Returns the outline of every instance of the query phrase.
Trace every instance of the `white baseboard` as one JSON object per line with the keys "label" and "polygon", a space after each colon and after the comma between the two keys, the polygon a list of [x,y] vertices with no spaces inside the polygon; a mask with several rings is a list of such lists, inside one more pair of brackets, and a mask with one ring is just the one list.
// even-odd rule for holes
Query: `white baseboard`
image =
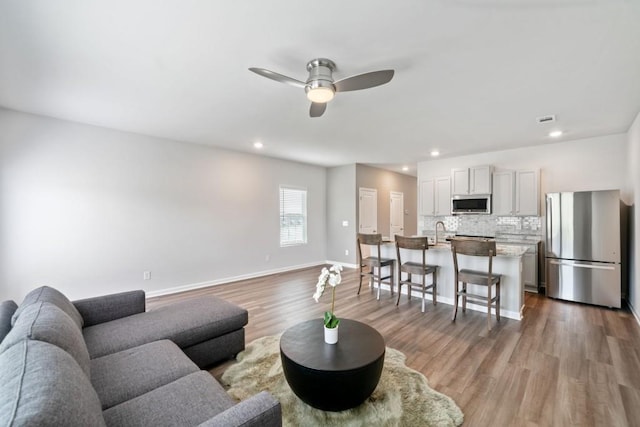
{"label": "white baseboard", "polygon": [[627,298],[627,303],[630,309],[630,310],[635,318],[637,323],[640,325],[640,318],[637,312],[631,303],[630,303]]}
{"label": "white baseboard", "polygon": [[[501,308],[500,313],[502,318],[504,317],[520,321],[522,320],[521,312],[515,312]],[[471,303],[467,303],[467,309],[480,312],[487,313],[487,307]],[[444,303],[453,307],[454,303],[453,298],[443,297],[445,296],[438,295],[437,299],[438,303]],[[413,291],[411,296],[413,297],[421,298],[421,293]],[[381,289],[385,289],[389,292],[390,286],[383,283]],[[402,294],[407,294],[407,288],[403,288]],[[461,312],[461,308],[459,308],[459,312]]]}
{"label": "white baseboard", "polygon": [[296,270],[315,266],[322,265],[330,262],[322,261],[304,264],[257,272],[241,275],[228,277],[209,281],[185,285],[154,291],[146,292],[146,297],[150,298],[198,289],[243,280],[251,279],[274,274]]}
{"label": "white baseboard", "polygon": [[358,267],[357,264],[352,264],[336,261],[327,260],[326,263],[331,265],[338,264],[344,267],[352,268],[354,269]]}

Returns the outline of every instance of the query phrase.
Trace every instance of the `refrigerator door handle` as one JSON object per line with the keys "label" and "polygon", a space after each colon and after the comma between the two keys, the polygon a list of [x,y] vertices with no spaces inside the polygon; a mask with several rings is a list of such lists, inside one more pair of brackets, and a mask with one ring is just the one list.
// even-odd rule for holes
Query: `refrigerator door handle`
{"label": "refrigerator door handle", "polygon": [[573,267],[587,268],[592,269],[611,270],[615,270],[615,267],[611,266],[603,266],[599,265],[583,264],[571,263],[567,262],[549,261],[551,265],[552,264],[557,265],[561,265]]}

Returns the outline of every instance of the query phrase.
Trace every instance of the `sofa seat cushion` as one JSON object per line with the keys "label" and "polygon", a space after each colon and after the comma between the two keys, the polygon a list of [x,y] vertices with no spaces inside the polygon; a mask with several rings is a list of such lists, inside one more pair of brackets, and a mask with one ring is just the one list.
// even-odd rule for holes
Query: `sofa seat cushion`
{"label": "sofa seat cushion", "polygon": [[0,353],[0,418],[6,426],[104,426],[105,422],[98,397],[89,380],[73,358],[62,349],[46,342],[24,339]]}
{"label": "sofa seat cushion", "polygon": [[14,314],[12,320],[12,325],[13,325],[21,313],[28,305],[39,302],[48,302],[57,306],[62,310],[77,324],[78,328],[82,328],[84,324],[83,318],[70,300],[66,296],[56,289],[47,286],[43,286],[28,293]]}
{"label": "sofa seat cushion", "polygon": [[172,341],[164,340],[146,344],[91,360],[91,381],[101,402],[103,410],[131,399],[190,374],[200,370]]}
{"label": "sofa seat cushion", "polygon": [[71,355],[82,369],[88,378],[90,374],[89,355],[81,330],[71,318],[57,306],[47,302],[39,302],[30,304],[25,307],[7,336],[0,345],[0,352],[22,340],[27,339],[42,341],[55,345]]}
{"label": "sofa seat cushion", "polygon": [[201,423],[233,406],[235,403],[209,373],[204,371],[199,371],[108,409],[103,412],[106,423],[111,426],[152,426],[156,427],[167,426],[195,426]]}
{"label": "sofa seat cushion", "polygon": [[99,357],[154,341],[168,339],[177,344],[181,349],[242,328],[248,323],[248,314],[246,310],[231,303],[215,297],[209,296],[184,301],[160,307],[147,312],[134,315],[104,323],[91,326],[83,329],[83,333],[91,358]]}
{"label": "sofa seat cushion", "polygon": [[0,344],[11,329],[11,319],[16,310],[18,306],[15,302],[11,300],[7,300],[0,303]]}

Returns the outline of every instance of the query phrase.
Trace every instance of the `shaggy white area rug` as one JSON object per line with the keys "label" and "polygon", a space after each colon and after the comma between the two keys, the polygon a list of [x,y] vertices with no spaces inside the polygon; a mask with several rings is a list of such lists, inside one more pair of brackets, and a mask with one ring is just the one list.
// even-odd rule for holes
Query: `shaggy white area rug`
{"label": "shaggy white area rug", "polygon": [[229,395],[238,400],[244,400],[263,390],[269,391],[281,402],[284,426],[339,426],[343,427],[370,426],[458,426],[463,423],[463,413],[451,398],[430,388],[424,375],[406,366],[404,354],[387,346],[383,371],[378,386],[370,397],[358,407],[340,412],[327,412],[316,409],[304,403],[292,392],[283,374],[279,350],[279,336],[267,336],[251,342],[237,357],[237,363],[229,367],[222,376],[222,381],[227,388]]}

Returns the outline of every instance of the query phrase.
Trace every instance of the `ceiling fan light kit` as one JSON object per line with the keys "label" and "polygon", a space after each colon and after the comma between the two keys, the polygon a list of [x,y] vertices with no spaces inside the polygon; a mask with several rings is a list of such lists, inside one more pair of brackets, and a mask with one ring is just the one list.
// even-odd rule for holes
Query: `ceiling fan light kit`
{"label": "ceiling fan light kit", "polygon": [[388,82],[393,78],[394,70],[384,70],[367,73],[349,77],[338,81],[333,80],[332,74],[336,67],[334,62],[325,58],[317,58],[308,62],[306,67],[309,75],[305,82],[262,68],[249,68],[250,71],[276,81],[294,86],[304,88],[308,99],[312,102],[310,110],[310,117],[319,117],[326,111],[326,103],[330,101],[334,98],[336,92],[341,92],[365,89],[381,85]]}
{"label": "ceiling fan light kit", "polygon": [[305,90],[309,101],[319,103],[325,103],[330,101],[334,98],[335,94],[335,89],[332,83],[322,80],[317,81],[313,81],[309,83],[305,86]]}

